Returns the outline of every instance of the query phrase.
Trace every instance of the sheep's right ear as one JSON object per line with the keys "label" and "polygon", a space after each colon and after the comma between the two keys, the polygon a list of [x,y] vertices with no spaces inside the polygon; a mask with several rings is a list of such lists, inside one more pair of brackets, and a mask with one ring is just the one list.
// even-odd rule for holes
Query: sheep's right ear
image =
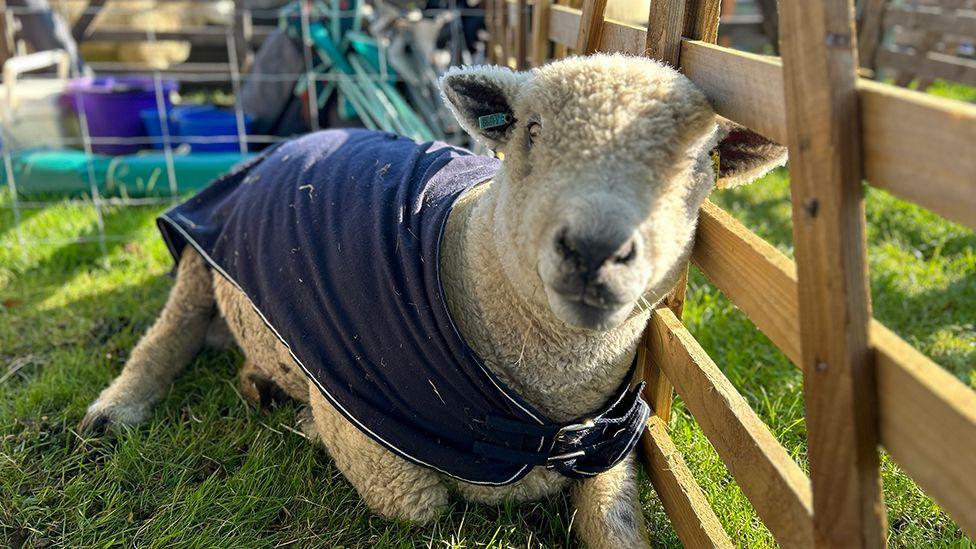
{"label": "sheep's right ear", "polygon": [[513,71],[507,68],[494,66],[454,67],[439,80],[443,97],[462,127],[472,136],[494,150],[502,149],[510,137],[516,122],[514,112],[513,104],[522,86],[530,77],[530,73]]}
{"label": "sheep's right ear", "polygon": [[717,188],[731,188],[749,183],[763,176],[776,167],[783,166],[787,160],[787,148],[772,141],[763,136],[729,120],[723,119],[719,122],[719,134],[722,138],[714,151],[718,153],[719,171],[716,184]]}

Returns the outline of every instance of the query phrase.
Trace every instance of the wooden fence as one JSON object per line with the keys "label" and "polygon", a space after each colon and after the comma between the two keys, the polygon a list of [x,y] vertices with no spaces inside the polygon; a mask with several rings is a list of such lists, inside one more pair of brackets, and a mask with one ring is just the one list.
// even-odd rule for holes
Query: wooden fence
{"label": "wooden fence", "polygon": [[[976,86],[976,55],[971,51],[976,45],[976,0],[909,0],[896,5],[887,0],[867,0],[859,33],[861,65],[872,69],[894,71],[897,85],[907,85],[918,77],[920,89],[924,90],[937,78]],[[970,50],[966,55],[960,54],[965,47]],[[890,35],[890,41],[886,41],[886,35]]]}
{"label": "wooden fence", "polygon": [[648,29],[603,18],[606,0],[583,0],[580,10],[551,0],[535,0],[530,13],[527,0],[489,0],[490,55],[498,62],[515,67],[538,65],[569,50],[581,53],[608,51],[652,56],[676,66],[706,94],[719,114],[789,146],[796,264],[710,201],[702,208],[692,262],[803,371],[810,477],[799,467],[680,321],[685,278],[653,316],[639,352],[647,385],[646,397],[656,411],[641,442],[642,461],[679,537],[687,547],[731,546],[730,540],[669,437],[667,427],[672,390],[676,390],[778,543],[786,547],[877,547],[886,543],[887,524],[878,467],[881,446],[968,534],[976,536],[976,393],[872,318],[865,258],[865,223],[862,180],[970,227],[976,227],[976,107],[857,78],[857,45],[851,0],[812,0],[781,2],[779,19],[782,59],[756,56],[716,46],[720,0],[654,0],[651,5]]}

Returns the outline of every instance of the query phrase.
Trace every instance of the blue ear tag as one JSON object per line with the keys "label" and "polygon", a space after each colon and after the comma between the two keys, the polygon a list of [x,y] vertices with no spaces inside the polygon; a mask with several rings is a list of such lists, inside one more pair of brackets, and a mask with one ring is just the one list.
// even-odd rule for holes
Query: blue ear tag
{"label": "blue ear tag", "polygon": [[479,129],[488,129],[506,125],[511,123],[512,119],[511,115],[507,113],[497,113],[489,115],[481,116],[478,119]]}

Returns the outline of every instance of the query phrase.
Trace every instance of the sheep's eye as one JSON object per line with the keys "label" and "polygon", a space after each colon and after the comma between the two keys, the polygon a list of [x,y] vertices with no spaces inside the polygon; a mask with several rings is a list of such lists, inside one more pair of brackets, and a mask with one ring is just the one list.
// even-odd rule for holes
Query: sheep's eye
{"label": "sheep's eye", "polygon": [[533,141],[537,139],[541,134],[541,123],[534,121],[528,123],[527,129],[530,140]]}

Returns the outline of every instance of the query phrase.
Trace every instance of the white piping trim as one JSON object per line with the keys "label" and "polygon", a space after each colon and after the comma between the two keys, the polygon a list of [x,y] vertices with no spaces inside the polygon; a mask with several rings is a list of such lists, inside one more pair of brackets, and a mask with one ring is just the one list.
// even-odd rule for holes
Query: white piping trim
{"label": "white piping trim", "polygon": [[[445,215],[441,224],[437,239],[437,247],[435,255],[435,271],[439,294],[443,302],[447,318],[454,333],[462,342],[464,341],[450,313],[444,293],[440,269],[440,254],[442,241],[449,215]],[[502,386],[495,380],[495,375],[488,370],[477,356],[471,356],[472,360],[476,363],[488,379],[501,394],[541,425],[546,424],[531,411],[527,409],[520,403]],[[455,204],[464,194],[494,178],[494,175],[480,181],[454,197],[449,206],[448,211],[452,210]],[[540,449],[544,442],[544,438],[540,443]],[[469,349],[467,342],[464,346]]]}
{"label": "white piping trim", "polygon": [[[409,454],[378,435],[363,424],[341,405],[311,373],[308,369],[295,354],[289,345],[233,278],[217,264],[183,228],[164,213],[158,218],[165,221],[179,232],[190,245],[217,271],[246,297],[250,305],[266,325],[286,348],[294,361],[300,366],[306,375],[319,389],[332,405],[340,411],[348,420],[356,425],[363,431],[395,453],[410,461],[437,471],[450,477],[470,484],[500,486],[509,484],[520,479],[523,473],[530,465],[525,465],[509,479],[499,483],[483,481],[474,481],[457,476],[428,463]],[[171,244],[167,238],[167,244]]]}

